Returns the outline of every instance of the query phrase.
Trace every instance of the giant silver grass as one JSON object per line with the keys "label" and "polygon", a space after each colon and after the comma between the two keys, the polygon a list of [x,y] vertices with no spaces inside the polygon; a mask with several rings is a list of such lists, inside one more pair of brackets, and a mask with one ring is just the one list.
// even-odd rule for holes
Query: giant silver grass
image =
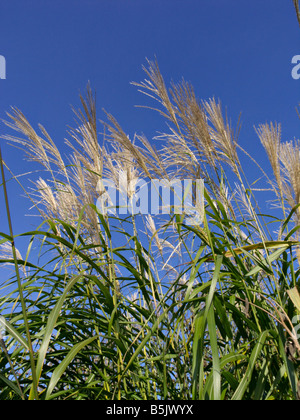
{"label": "giant silver grass", "polygon": [[[83,112],[77,111],[78,127],[71,130],[71,156],[63,169],[57,159],[45,161],[55,179],[39,179],[36,186],[39,193],[35,200],[44,209],[44,215],[61,234],[45,232],[43,239],[58,251],[57,263],[52,274],[40,266],[33,270],[26,286],[28,291],[36,281],[38,297],[37,304],[29,314],[33,336],[41,337],[47,329],[49,349],[40,383],[44,391],[41,396],[47,398],[151,398],[158,394],[164,399],[193,398],[213,399],[274,398],[281,392],[285,399],[296,397],[296,368],[288,363],[284,344],[292,329],[277,313],[279,307],[283,314],[294,311],[287,299],[286,290],[296,286],[299,273],[294,268],[293,250],[297,243],[290,241],[266,241],[267,236],[258,222],[259,216],[252,202],[250,188],[242,183],[241,169],[237,154],[237,139],[218,101],[199,102],[190,86],[183,82],[168,93],[157,65],[151,63],[147,75],[150,79],[141,85],[148,94],[157,96],[170,129],[164,136],[168,146],[158,151],[142,136],[128,137],[114,118],[109,118],[108,135],[100,147],[97,130],[95,102],[90,91],[86,99],[82,99]],[[92,204],[96,197],[95,185],[105,176],[113,178],[120,190],[124,191],[125,177],[130,179],[133,185],[138,176],[154,177],[160,174],[171,181],[177,173],[181,177],[188,175],[195,180],[202,174],[216,188],[205,188],[206,208],[203,226],[187,227],[180,216],[173,216],[160,225],[150,217],[146,222],[149,240],[145,242],[134,216],[125,220],[99,215]],[[290,186],[286,198],[292,203],[297,201],[296,176],[289,165],[290,155],[298,151],[296,143],[284,148],[280,161],[284,187]],[[222,164],[230,168],[241,184],[232,192]],[[51,312],[46,329],[35,309]],[[34,135],[24,126],[24,134],[34,154]],[[245,207],[239,216],[232,201]],[[48,146],[44,145],[35,158],[41,159]],[[137,291],[138,300],[130,301],[128,296]],[[22,360],[21,364],[28,373],[28,361]],[[74,272],[80,275],[71,279],[67,274]],[[43,292],[44,281],[50,289]],[[26,386],[31,379],[24,374]],[[158,250],[152,253],[153,242]],[[172,144],[175,151],[167,151]]]}
{"label": "giant silver grass", "polygon": [[[171,145],[175,147],[175,155],[177,151],[180,156],[185,156],[187,160],[191,160],[197,169],[200,163],[205,159],[212,168],[216,169],[216,160],[217,156],[209,131],[208,121],[203,108],[200,104],[191,85],[183,80],[182,83],[177,85],[173,84],[171,89],[171,93],[175,103],[173,108],[176,110],[182,124],[180,130],[177,134],[169,137]],[[178,166],[183,165],[180,162]],[[174,161],[177,159],[173,157]]]}
{"label": "giant silver grass", "polygon": [[139,87],[139,91],[155,100],[161,104],[165,111],[162,111],[162,109],[143,106],[143,107],[157,110],[161,115],[174,124],[179,129],[175,110],[173,106],[169,95],[163,78],[158,65],[157,61],[152,61],[147,59],[148,67],[143,66],[143,70],[149,78],[141,82],[132,82],[133,85]]}
{"label": "giant silver grass", "polygon": [[[299,208],[300,200],[300,141],[296,140],[293,142],[288,142],[281,145],[280,152],[280,161],[282,165],[282,173],[283,179],[282,183],[283,194],[286,200],[291,208],[296,208],[294,215],[295,224],[297,228],[296,234],[295,235],[297,240],[299,240],[299,232],[298,228],[300,224],[300,212]],[[299,245],[296,249],[296,254],[299,264],[300,262],[300,249]]]}
{"label": "giant silver grass", "polygon": [[7,113],[7,115],[13,122],[5,121],[4,122],[7,126],[18,132],[23,134],[26,138],[19,138],[15,136],[6,135],[1,137],[14,143],[21,145],[27,156],[30,161],[38,162],[46,168],[51,173],[51,165],[53,164],[65,174],[65,166],[60,154],[55,144],[43,126],[39,125],[41,131],[45,138],[39,136],[30,124],[24,114],[18,108],[12,108],[11,113]]}
{"label": "giant silver grass", "polygon": [[[167,144],[160,153],[142,136],[136,136],[142,145],[139,146],[126,135],[114,117],[108,114],[108,118],[111,124],[106,124],[110,136],[105,136],[105,141],[109,140],[108,147],[100,146],[98,137],[96,119],[96,103],[89,85],[86,99],[80,97],[84,112],[75,111],[79,127],[70,130],[71,140],[66,141],[73,152],[70,158],[71,165],[67,166],[63,161],[56,147],[44,128],[41,129],[46,139],[39,137],[21,112],[17,110],[10,117],[14,123],[6,123],[13,129],[24,134],[25,139],[10,136],[5,138],[23,146],[27,152],[29,159],[40,162],[52,174],[52,183],[41,179],[35,183],[40,197],[36,202],[45,205],[47,214],[51,219],[54,215],[63,218],[69,214],[71,219],[79,216],[80,206],[92,204],[97,196],[97,186],[103,175],[114,179],[117,187],[120,173],[127,174],[128,186],[140,175],[150,179],[159,177],[170,179],[191,177],[195,180],[204,176],[209,184],[217,188],[207,169],[211,168],[217,174],[217,164],[223,161],[231,164],[235,172],[237,163],[236,148],[228,122],[224,122],[219,104],[212,100],[201,106],[197,100],[192,87],[183,81],[180,85],[173,84],[171,91],[172,101],[168,94],[157,64],[149,61],[149,70],[145,70],[150,79],[138,85],[154,93],[161,104],[167,109],[170,121],[176,126],[171,128],[171,133],[162,135],[167,139]],[[95,231],[96,225],[95,220],[91,220]],[[52,188],[51,194],[48,188]]]}
{"label": "giant silver grass", "polygon": [[[109,141],[113,148],[116,149],[118,143],[124,152],[127,151],[127,157],[130,156],[130,159],[141,172],[148,178],[154,178],[157,174],[161,175],[164,171],[164,165],[162,164],[160,155],[143,136],[135,136],[132,141],[128,135],[127,136],[115,118],[111,114],[106,114],[110,123],[103,123],[107,129],[109,134],[106,136],[106,140]],[[136,144],[136,140],[140,140],[142,147]]]}
{"label": "giant silver grass", "polygon": [[[192,174],[194,178],[200,174],[209,178],[208,169],[216,173],[221,162],[226,162],[231,166],[234,172],[238,173],[239,162],[236,150],[237,134],[234,134],[227,120],[223,119],[220,102],[216,103],[215,99],[200,103],[197,99],[192,86],[183,80],[180,84],[172,83],[169,96],[163,77],[160,72],[157,62],[148,61],[149,68],[144,70],[149,78],[142,82],[133,84],[141,88],[141,92],[157,100],[165,110],[157,109],[159,113],[173,123],[173,127],[169,125],[170,133],[164,133],[156,138],[166,140],[167,144],[164,148],[164,163],[167,168],[177,168],[183,177],[188,173]],[[174,176],[178,176],[179,172],[174,172]]]}
{"label": "giant silver grass", "polygon": [[[12,221],[9,202],[3,161],[1,147],[0,148],[0,159],[1,175],[4,192],[5,204],[9,229],[10,239],[12,252],[17,280],[19,297],[21,302],[23,318],[26,334],[28,345],[30,363],[31,369],[32,383],[32,387],[31,389],[34,399],[38,400],[38,381],[34,357],[34,353],[27,315],[26,301],[24,296],[23,287],[18,262],[18,256],[17,249],[15,245],[15,237],[14,237]],[[18,378],[17,380],[18,386],[19,386]]]}
{"label": "giant silver grass", "polygon": [[295,140],[281,145],[279,158],[282,165],[283,185],[283,193],[291,208],[295,207],[296,205],[300,203],[300,140]]}
{"label": "giant silver grass", "polygon": [[[300,144],[298,140],[282,143],[281,138],[281,125],[270,123],[272,124],[261,124],[256,130],[262,144],[265,149],[275,176],[275,182],[270,181],[273,188],[284,211],[286,203],[291,210],[300,203]],[[298,223],[299,215],[298,210],[295,214]]]}
{"label": "giant silver grass", "polygon": [[226,162],[232,169],[238,175],[240,165],[238,157],[236,148],[237,144],[237,135],[233,132],[226,115],[225,120],[222,113],[221,102],[216,102],[215,98],[214,98],[204,102],[204,107],[208,115],[208,120],[211,124],[209,126],[209,131],[212,141],[215,145],[215,147],[218,151],[217,155],[219,160]]}
{"label": "giant silver grass", "polygon": [[274,125],[272,122],[269,124],[262,124],[255,128],[257,133],[269,159],[276,180],[276,184],[273,183],[271,184],[280,200],[283,196],[283,192],[282,177],[280,167],[280,160],[281,138],[281,125],[276,123]]}
{"label": "giant silver grass", "polygon": [[[90,87],[88,86],[86,100],[81,95],[81,101],[85,114],[80,111],[74,111],[78,120],[78,127],[70,131],[71,136],[77,147],[67,140],[66,142],[73,152],[70,158],[70,165],[64,162],[57,148],[43,126],[39,126],[44,137],[39,136],[30,124],[22,112],[17,109],[13,108],[12,113],[8,114],[12,122],[5,121],[6,125],[18,132],[23,134],[24,138],[12,136],[3,136],[3,138],[18,145],[23,148],[29,160],[37,162],[44,166],[51,176],[50,182],[40,177],[35,183],[35,190],[32,194],[32,198],[45,219],[54,219],[58,218],[71,222],[78,220],[82,206],[88,206],[95,203],[97,195],[96,188],[103,171],[103,157],[102,150],[98,142],[96,123],[96,105]],[[93,211],[87,210],[82,225],[91,235],[94,240],[98,228],[98,224]]]}

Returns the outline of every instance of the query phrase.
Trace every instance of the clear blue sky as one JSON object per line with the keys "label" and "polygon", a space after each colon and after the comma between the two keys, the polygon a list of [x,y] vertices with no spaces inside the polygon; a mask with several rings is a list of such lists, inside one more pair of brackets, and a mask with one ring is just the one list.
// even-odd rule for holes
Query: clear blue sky
{"label": "clear blue sky", "polygon": [[[242,112],[242,127],[240,143],[257,158],[262,165],[267,165],[262,148],[253,130],[253,125],[274,120],[282,122],[284,139],[289,140],[299,135],[300,122],[294,109],[300,101],[300,82],[291,78],[292,57],[300,53],[300,29],[297,22],[292,0],[71,0],[0,0],[0,55],[5,56],[7,65],[7,80],[0,80],[0,118],[4,118],[11,105],[20,108],[35,127],[40,123],[44,125],[58,145],[63,148],[67,126],[73,124],[73,114],[69,105],[79,106],[78,92],[83,92],[88,81],[97,92],[98,116],[103,119],[102,107],[112,113],[128,133],[143,132],[150,138],[162,127],[160,118],[153,112],[133,107],[137,104],[150,103],[129,82],[142,80],[144,74],[141,68],[147,57],[151,59],[156,56],[166,81],[178,81],[183,77],[194,85],[197,96],[204,99],[214,96],[220,98],[233,122],[237,122],[238,114]],[[29,202],[20,197],[21,190],[11,182],[9,188],[15,233],[31,229],[38,221],[24,216],[28,212]],[[32,165],[23,160],[22,152],[10,147],[2,139],[1,143],[5,160],[16,175],[32,170]],[[0,197],[0,231],[7,230],[2,191]],[[9,133],[9,129],[0,122],[0,134]]]}

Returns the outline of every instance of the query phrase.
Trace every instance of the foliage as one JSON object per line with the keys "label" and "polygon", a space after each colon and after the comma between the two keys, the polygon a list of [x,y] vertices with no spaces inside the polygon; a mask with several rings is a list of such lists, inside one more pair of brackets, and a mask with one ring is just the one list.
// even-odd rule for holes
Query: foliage
{"label": "foliage", "polygon": [[[10,232],[1,234],[2,255],[0,265],[14,264],[16,275],[1,285],[0,312],[5,319],[6,336],[1,337],[0,369],[1,399],[91,399],[250,400],[293,400],[299,398],[299,343],[294,319],[299,313],[299,184],[299,142],[281,143],[280,125],[272,123],[257,127],[256,131],[267,153],[274,172],[274,180],[262,174],[267,183],[263,189],[273,193],[278,207],[275,215],[262,214],[255,197],[257,180],[250,185],[243,169],[239,153],[254,161],[238,144],[239,129],[233,130],[218,100],[199,102],[191,86],[184,81],[167,89],[157,64],[149,61],[146,81],[134,84],[159,102],[159,111],[167,123],[169,131],[158,136],[163,146],[156,149],[144,136],[135,135],[132,141],[112,116],[107,114],[103,146],[99,142],[95,101],[89,86],[86,98],[81,97],[82,110],[76,111],[79,126],[69,132],[73,141],[68,141],[71,150],[69,162],[65,163],[58,149],[44,127],[40,126],[41,135],[37,134],[20,110],[13,109],[7,124],[24,137],[4,136],[25,149],[30,160],[39,162],[50,175],[49,179],[38,178],[34,194],[27,194],[42,217],[41,225],[33,231],[13,236],[4,164],[1,156],[2,175]],[[150,181],[156,178],[205,179],[205,207],[202,224],[190,226],[185,223],[185,215],[162,215],[156,218],[131,215],[101,214],[95,205],[97,197],[105,191],[97,189],[98,181],[109,176],[121,191],[120,175],[125,176],[134,186],[140,176]],[[27,255],[23,258],[15,245],[19,237],[28,239]],[[128,193],[128,201],[133,199],[134,190]]]}

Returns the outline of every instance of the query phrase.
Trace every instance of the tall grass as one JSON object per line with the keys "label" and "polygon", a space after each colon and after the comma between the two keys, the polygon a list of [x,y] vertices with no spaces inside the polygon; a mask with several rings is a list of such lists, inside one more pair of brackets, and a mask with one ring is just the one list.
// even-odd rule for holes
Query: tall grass
{"label": "tall grass", "polygon": [[[4,168],[5,164],[1,156],[2,177],[10,231],[1,235],[2,265],[15,264],[15,275],[1,285],[0,312],[4,318],[7,335],[1,338],[0,377],[2,399],[95,399],[244,400],[299,399],[299,345],[295,318],[300,312],[299,275],[299,142],[282,143],[280,125],[272,122],[255,128],[275,174],[270,176],[257,164],[259,180],[251,184],[241,163],[241,157],[255,161],[239,144],[239,123],[234,130],[217,99],[199,102],[191,85],[183,81],[167,89],[157,63],[148,61],[145,80],[135,85],[158,103],[158,110],[169,129],[150,142],[142,135],[128,136],[110,113],[102,124],[104,134],[99,136],[94,95],[88,86],[86,98],[81,96],[82,109],[75,112],[78,124],[69,134],[70,157],[66,162],[45,128],[41,125],[39,135],[19,109],[12,109],[6,124],[22,137],[8,135],[4,138],[24,148],[29,160],[40,163],[48,175],[35,180],[35,192],[26,192],[41,217],[41,225],[32,231],[14,237]],[[95,204],[97,198],[105,193],[98,181],[106,177],[114,180],[118,189],[124,194],[122,180],[126,178],[130,187],[127,198],[132,203],[138,179],[205,179],[205,210],[200,225],[188,226],[184,214],[155,216],[101,214]],[[258,206],[259,189],[273,193],[277,210],[268,216]],[[15,244],[19,237],[28,239],[26,255],[22,257]]]}

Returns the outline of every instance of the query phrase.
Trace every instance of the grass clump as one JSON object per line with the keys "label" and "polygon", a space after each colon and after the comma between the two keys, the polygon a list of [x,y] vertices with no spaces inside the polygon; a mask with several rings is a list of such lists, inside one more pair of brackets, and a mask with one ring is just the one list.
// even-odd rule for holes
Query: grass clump
{"label": "grass clump", "polygon": [[[255,128],[270,161],[274,175],[270,178],[258,164],[261,188],[255,183],[250,184],[243,168],[240,155],[254,161],[239,144],[239,122],[234,129],[218,100],[199,101],[191,85],[184,81],[167,88],[156,62],[148,61],[145,81],[133,84],[157,102],[157,109],[169,128],[150,142],[144,135],[127,136],[115,118],[108,113],[100,140],[94,95],[88,85],[86,97],[80,97],[82,109],[75,112],[78,126],[70,130],[67,142],[70,152],[67,162],[44,127],[40,125],[38,134],[20,110],[13,108],[6,124],[21,136],[8,135],[4,138],[24,149],[29,160],[41,164],[43,169],[33,191],[26,193],[41,218],[40,227],[19,236],[29,241],[24,258],[16,249],[9,208],[7,212],[11,228],[9,233],[1,233],[1,265],[15,263],[15,275],[1,285],[0,309],[7,335],[1,336],[0,371],[0,398],[5,399],[94,399],[244,400],[299,399],[299,363],[298,318],[300,309],[299,274],[299,141],[282,143],[280,125],[272,122]],[[194,188],[199,178],[204,179],[204,207],[197,207],[195,194],[192,198],[201,223],[189,225],[185,214],[142,215],[131,212],[120,215],[120,208],[103,214],[95,204],[107,194],[103,181],[109,178],[133,210],[139,181],[190,179]],[[273,193],[277,208],[275,215],[262,214],[257,197],[260,189]],[[9,202],[4,171],[5,163],[1,157],[3,185],[7,206]]]}

